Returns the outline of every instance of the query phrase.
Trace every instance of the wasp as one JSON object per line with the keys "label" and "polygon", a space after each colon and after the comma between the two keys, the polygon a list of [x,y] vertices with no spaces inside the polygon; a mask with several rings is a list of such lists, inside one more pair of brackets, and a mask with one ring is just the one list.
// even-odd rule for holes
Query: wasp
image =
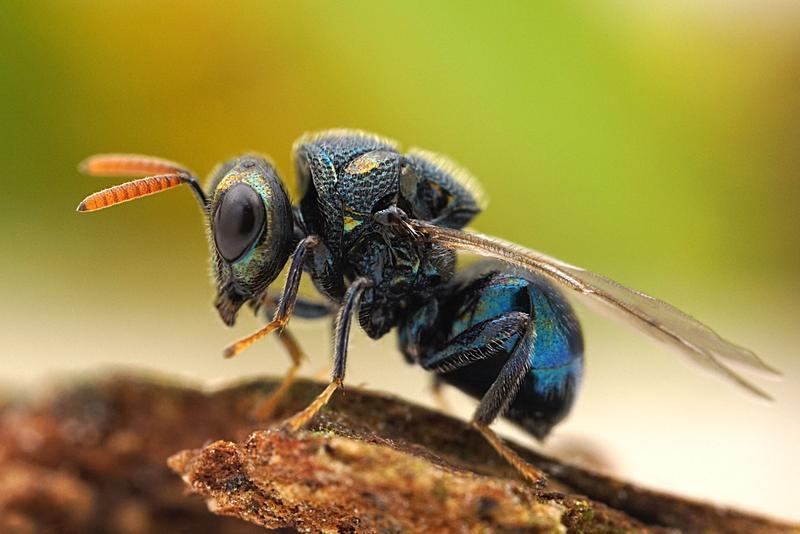
{"label": "wasp", "polygon": [[[186,184],[191,188],[205,216],[217,293],[215,305],[224,324],[232,326],[242,305],[275,310],[271,320],[256,332],[224,349],[230,358],[274,331],[287,348],[293,364],[285,379],[260,412],[269,413],[287,389],[302,359],[302,351],[286,327],[292,316],[319,317],[335,313],[333,368],[329,384],[309,406],[285,422],[292,429],[301,429],[327,402],[345,380],[349,333],[354,319],[375,340],[396,327],[400,349],[406,360],[434,373],[437,380],[454,386],[480,400],[471,421],[499,453],[533,483],[540,483],[542,474],[519,458],[488,426],[501,415],[541,440],[570,410],[582,379],[584,343],[577,317],[560,288],[598,301],[646,332],[761,397],[769,396],[728,367],[729,361],[778,374],[751,351],[728,342],[706,326],[667,303],[589,271],[508,242],[464,229],[484,208],[478,184],[463,168],[444,156],[415,148],[403,153],[393,140],[354,130],[332,130],[301,136],[292,149],[299,193],[292,203],[274,165],[265,156],[248,154],[228,160],[212,172],[206,192],[190,170],[174,162],[146,156],[112,154],[91,156],[80,167],[85,174],[97,176],[127,176],[140,178],[90,195],[77,208],[87,213]],[[320,305],[297,295],[303,273],[307,274],[325,301]],[[490,258],[464,269],[456,269],[458,250]],[[268,291],[288,262],[288,274],[281,294]]]}

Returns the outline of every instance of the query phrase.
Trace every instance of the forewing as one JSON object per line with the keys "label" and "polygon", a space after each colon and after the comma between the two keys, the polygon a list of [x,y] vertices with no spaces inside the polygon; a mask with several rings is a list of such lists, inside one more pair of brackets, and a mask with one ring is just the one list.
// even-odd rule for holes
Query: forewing
{"label": "forewing", "polygon": [[762,371],[778,375],[777,371],[766,364],[751,351],[725,340],[710,328],[670,304],[638,291],[626,287],[601,275],[568,264],[540,253],[493,237],[435,226],[421,221],[408,221],[411,227],[429,239],[450,248],[468,251],[504,261],[512,265],[541,275],[564,287],[603,303],[647,333],[678,348],[698,363],[723,375],[760,397],[770,399],[769,395],[740,376],[725,364],[725,360],[741,363]]}

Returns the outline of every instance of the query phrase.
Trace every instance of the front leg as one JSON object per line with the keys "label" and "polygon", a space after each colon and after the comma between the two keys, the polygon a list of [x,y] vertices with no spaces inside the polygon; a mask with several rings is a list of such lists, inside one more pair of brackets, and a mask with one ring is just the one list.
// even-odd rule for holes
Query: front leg
{"label": "front leg", "polygon": [[306,408],[286,421],[286,425],[293,430],[298,430],[306,424],[327,404],[334,392],[342,386],[346,369],[346,359],[353,313],[357,307],[362,295],[365,290],[374,284],[368,279],[361,276],[353,282],[346,292],[336,320],[334,355],[334,364],[331,382],[321,394]]}
{"label": "front leg", "polygon": [[228,358],[235,356],[256,342],[274,331],[283,329],[291,318],[296,300],[306,255],[311,250],[321,243],[320,237],[311,235],[305,238],[298,244],[292,256],[291,263],[283,293],[272,321],[268,323],[256,332],[236,342],[225,349],[224,356]]}

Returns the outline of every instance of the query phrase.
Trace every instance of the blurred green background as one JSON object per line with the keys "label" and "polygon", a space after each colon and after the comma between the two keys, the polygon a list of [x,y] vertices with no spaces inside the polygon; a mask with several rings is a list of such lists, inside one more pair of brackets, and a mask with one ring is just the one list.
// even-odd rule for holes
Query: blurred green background
{"label": "blurred green background", "polygon": [[[604,467],[645,484],[799,520],[800,505],[789,484],[800,478],[798,319],[800,315],[800,223],[800,4],[793,2],[629,2],[450,4],[446,3],[218,2],[3,2],[0,8],[1,285],[2,379],[7,388],[28,388],[67,373],[121,365],[186,376],[212,384],[262,373],[283,373],[288,360],[271,339],[232,362],[219,356],[226,343],[254,329],[258,321],[243,315],[234,331],[225,329],[213,310],[204,227],[189,190],[179,190],[96,214],[80,216],[73,209],[85,195],[108,185],[108,181],[78,176],[75,165],[90,153],[113,151],[147,153],[183,162],[203,175],[219,161],[249,149],[270,154],[291,184],[290,145],[302,132],[333,127],[361,128],[449,155],[471,170],[482,181],[491,202],[474,226],[607,275],[672,302],[716,327],[722,334],[757,351],[787,375],[783,383],[758,382],[776,395],[773,406],[755,402],[728,384],[680,364],[678,357],[636,333],[583,310],[588,363],[583,392],[571,417],[544,447],[580,462],[579,449],[606,458]],[[375,346],[360,333],[355,335],[348,381],[430,402],[425,373],[404,365],[390,335]],[[325,369],[329,349],[328,326],[295,321],[311,359],[308,375]],[[459,414],[468,417],[473,404],[451,393]]]}

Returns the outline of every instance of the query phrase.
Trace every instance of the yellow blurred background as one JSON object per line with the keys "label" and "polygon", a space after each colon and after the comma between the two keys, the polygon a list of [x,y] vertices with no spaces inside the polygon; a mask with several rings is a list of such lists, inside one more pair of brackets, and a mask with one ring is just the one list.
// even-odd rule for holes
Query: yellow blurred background
{"label": "yellow blurred background", "polygon": [[[66,2],[4,2],[0,8],[0,154],[2,158],[0,237],[2,388],[26,392],[60,376],[118,365],[180,375],[212,385],[261,374],[282,374],[289,361],[272,339],[231,362],[221,359],[221,348],[259,324],[244,314],[234,330],[226,329],[215,314],[202,219],[188,190],[178,190],[93,215],[76,215],[77,202],[109,182],[78,176],[75,164],[91,153],[113,151],[148,153],[180,161],[204,175],[217,162],[246,150],[269,153],[291,184],[290,146],[302,132],[333,127],[361,128],[452,156],[482,181],[491,203],[473,226],[562,258],[668,300],[758,353],[786,374],[783,382],[756,381],[775,395],[775,404],[759,403],[725,382],[682,364],[681,358],[634,332],[580,308],[587,341],[587,373],[576,408],[543,448],[576,460],[576,448],[607,458],[607,469],[648,486],[799,520],[800,438],[799,292],[800,252],[800,2],[634,1],[609,2],[456,4],[424,2]],[[426,373],[404,364],[389,335],[377,345],[356,332],[347,380],[431,404]],[[330,345],[328,325],[298,321],[292,324],[311,356],[307,375],[325,369]],[[460,415],[468,418],[475,403],[448,392]]]}

